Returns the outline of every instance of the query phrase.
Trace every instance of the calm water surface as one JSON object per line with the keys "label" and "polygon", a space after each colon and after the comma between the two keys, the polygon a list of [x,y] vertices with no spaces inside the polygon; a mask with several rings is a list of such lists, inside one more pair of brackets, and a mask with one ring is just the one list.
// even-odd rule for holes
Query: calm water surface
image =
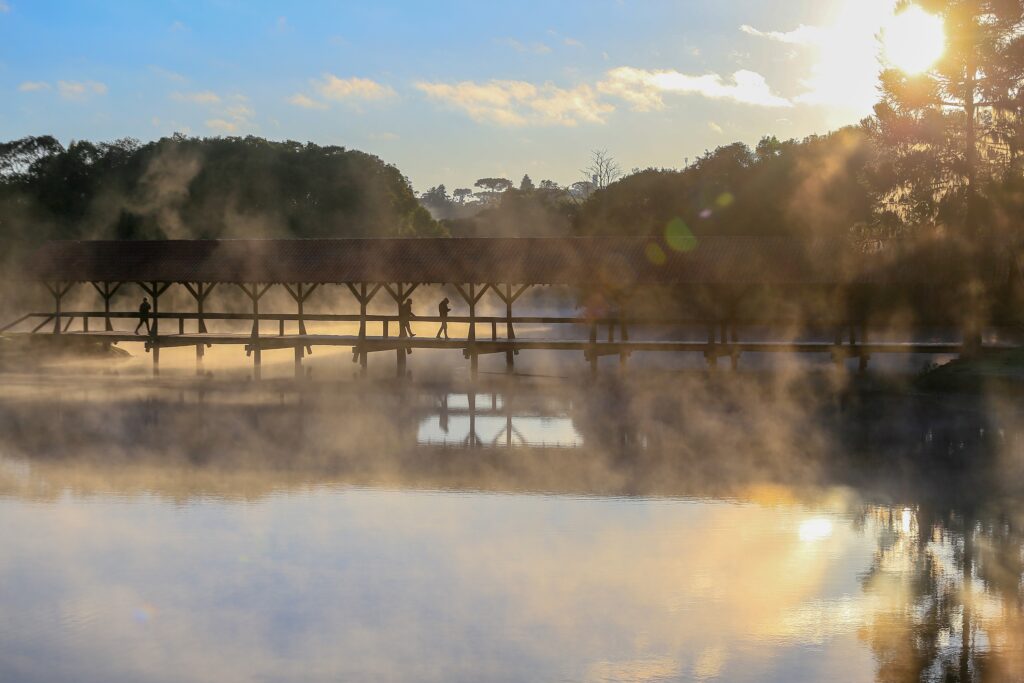
{"label": "calm water surface", "polygon": [[424,386],[387,383],[229,385],[11,376],[0,391],[0,681],[796,681],[1023,680],[1024,652],[1020,416],[1012,400],[826,396],[805,385],[749,379],[650,386],[579,386],[523,380]]}

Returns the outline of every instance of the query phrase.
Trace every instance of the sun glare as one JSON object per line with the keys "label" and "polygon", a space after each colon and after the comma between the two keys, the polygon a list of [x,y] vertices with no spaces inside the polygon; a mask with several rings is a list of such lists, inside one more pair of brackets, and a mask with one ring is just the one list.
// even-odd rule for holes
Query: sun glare
{"label": "sun glare", "polygon": [[808,542],[821,541],[831,536],[833,530],[833,526],[831,521],[825,518],[813,518],[804,521],[800,524],[798,533],[801,541]]}
{"label": "sun glare", "polygon": [[917,6],[912,6],[894,16],[882,29],[883,58],[887,64],[908,74],[920,73],[931,67],[941,56],[945,48],[945,33],[942,18],[926,12]]}

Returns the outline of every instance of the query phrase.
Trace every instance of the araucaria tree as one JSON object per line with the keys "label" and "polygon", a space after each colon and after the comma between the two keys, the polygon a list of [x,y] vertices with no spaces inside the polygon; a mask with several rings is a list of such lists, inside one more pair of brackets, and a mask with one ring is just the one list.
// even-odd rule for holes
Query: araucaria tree
{"label": "araucaria tree", "polygon": [[1001,219],[1020,190],[1022,129],[1024,64],[1024,0],[915,0],[921,8],[944,19],[947,46],[941,58],[927,71],[913,75],[889,68],[880,74],[882,100],[875,108],[876,117],[867,122],[879,143],[880,161],[870,176],[878,197],[876,228],[879,237],[889,237],[908,228],[939,227],[980,247],[1010,223]]}

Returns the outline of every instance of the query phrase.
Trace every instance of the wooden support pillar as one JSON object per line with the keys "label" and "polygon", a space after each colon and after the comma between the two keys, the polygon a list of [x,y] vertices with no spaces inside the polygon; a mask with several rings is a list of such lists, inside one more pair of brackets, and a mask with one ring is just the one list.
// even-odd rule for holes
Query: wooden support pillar
{"label": "wooden support pillar", "polygon": [[[512,284],[506,284],[503,288],[499,287],[495,284],[491,284],[490,287],[506,305],[506,339],[510,341],[515,340],[515,333],[512,321],[513,303],[528,289],[529,285],[523,285],[513,292]],[[514,356],[518,354],[518,350],[511,346],[505,351],[506,367],[506,372],[512,373],[514,367]]]}
{"label": "wooden support pillar", "polygon": [[254,379],[261,380],[262,351],[260,342],[259,315],[259,301],[266,293],[272,285],[272,283],[265,284],[261,287],[257,282],[249,285],[241,284],[237,284],[250,299],[253,306],[253,325],[251,335],[251,340],[249,346],[249,352],[253,357],[254,368],[253,373]]}
{"label": "wooden support pillar", "polygon": [[[306,286],[302,283],[297,283],[294,289],[285,282],[284,286],[297,305],[297,314],[298,334],[301,336],[306,336],[307,332],[304,319],[304,302],[319,286],[318,282]],[[304,351],[308,354],[312,354],[312,347],[307,344]],[[282,318],[281,325],[281,335],[284,336],[284,322]],[[364,322],[360,327],[364,329]]]}
{"label": "wooden support pillar", "polygon": [[304,347],[301,343],[297,343],[294,348],[294,371],[296,379],[301,379],[303,375],[302,368],[302,362]]}
{"label": "wooden support pillar", "polygon": [[479,355],[476,348],[476,305],[491,286],[490,284],[485,284],[478,292],[474,283],[468,284],[468,292],[459,284],[452,283],[466,302],[469,308],[469,315],[470,319],[467,340],[467,347],[465,352],[470,361],[471,376],[476,378],[478,371],[478,365]]}
{"label": "wooden support pillar", "polygon": [[710,370],[716,370],[718,363],[718,351],[716,342],[715,327],[715,322],[710,322],[708,329],[708,348],[705,353],[705,356]]}
{"label": "wooden support pillar", "polygon": [[169,287],[172,283],[166,282],[162,283],[153,281],[155,282],[138,282],[141,289],[152,298],[150,318],[151,322],[150,329],[150,339],[146,343],[152,354],[153,364],[153,376],[159,376],[159,361],[160,347],[158,338],[159,330],[159,298]]}
{"label": "wooden support pillar", "polygon": [[383,285],[377,284],[368,290],[367,283],[360,283],[358,289],[351,283],[345,283],[348,288],[360,305],[359,341],[353,354],[353,362],[359,361],[361,374],[366,374],[368,365],[368,356],[365,345],[368,304]]}
{"label": "wooden support pillar", "polygon": [[121,286],[122,283],[114,283],[112,287],[110,282],[104,282],[100,283],[92,282],[91,284],[104,300],[104,327],[105,331],[113,331],[112,321],[110,316],[111,310],[110,303],[113,296]]}
{"label": "wooden support pillar", "polygon": [[[418,287],[418,283],[411,283],[407,289],[403,283],[396,283],[393,289],[390,284],[384,283],[384,287],[392,297],[396,304],[398,312],[399,338],[408,338],[406,329],[409,319],[405,313],[404,303]],[[398,347],[396,351],[396,370],[399,377],[405,377],[407,362],[406,357],[411,354],[411,348]]]}
{"label": "wooden support pillar", "polygon": [[[183,285],[196,301],[197,323],[197,334],[204,334],[208,332],[205,321],[205,301],[215,287],[217,283],[212,283],[196,282],[194,288],[191,283],[183,282]],[[203,362],[205,354],[205,348],[210,345],[199,342],[196,346],[196,373],[201,375],[203,368]]]}
{"label": "wooden support pillar", "polygon": [[72,282],[57,282],[51,283],[44,283],[53,296],[55,304],[54,312],[54,328],[53,333],[58,335],[62,333],[61,321],[62,315],[62,300],[75,283]]}
{"label": "wooden support pillar", "polygon": [[598,368],[597,337],[597,323],[591,323],[589,338],[590,345],[589,354],[589,361],[591,374],[596,376]]}

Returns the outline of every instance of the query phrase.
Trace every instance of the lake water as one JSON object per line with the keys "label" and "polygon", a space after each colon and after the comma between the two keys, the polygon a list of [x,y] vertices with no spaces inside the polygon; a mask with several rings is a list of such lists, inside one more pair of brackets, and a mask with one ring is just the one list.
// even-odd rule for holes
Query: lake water
{"label": "lake water", "polygon": [[1021,412],[1015,399],[851,395],[805,377],[687,377],[631,383],[607,378],[596,383],[501,378],[416,384],[376,380],[295,384],[11,374],[0,391],[0,681],[92,682],[187,681],[835,681],[1024,680],[1024,459]]}

